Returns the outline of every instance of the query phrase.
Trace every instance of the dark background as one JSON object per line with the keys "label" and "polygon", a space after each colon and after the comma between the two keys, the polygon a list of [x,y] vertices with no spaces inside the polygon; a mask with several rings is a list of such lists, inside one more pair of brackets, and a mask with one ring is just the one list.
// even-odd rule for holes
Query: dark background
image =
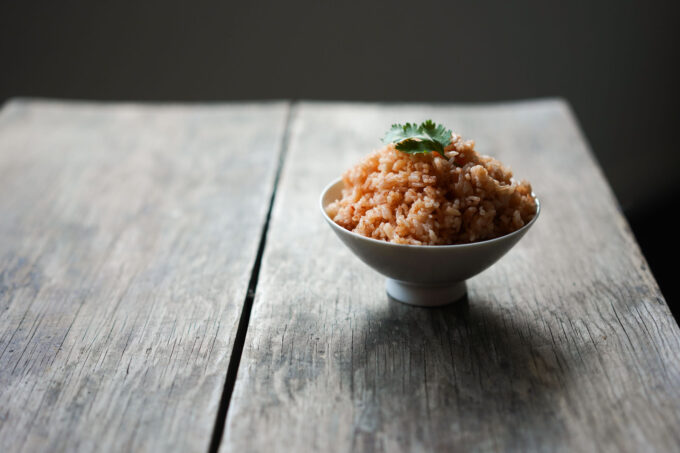
{"label": "dark background", "polygon": [[368,2],[312,0],[293,2],[235,2],[77,1],[24,2],[0,0],[0,103],[14,95],[107,100],[170,100],[179,101],[269,99],[293,98],[335,100],[471,102],[554,96],[565,97],[571,104],[677,318],[677,284],[672,281],[669,243],[672,233],[668,207],[675,207],[680,187],[675,175],[680,163],[675,136],[678,128],[679,37],[678,2],[589,1],[564,3],[515,1],[442,2],[397,0]]}

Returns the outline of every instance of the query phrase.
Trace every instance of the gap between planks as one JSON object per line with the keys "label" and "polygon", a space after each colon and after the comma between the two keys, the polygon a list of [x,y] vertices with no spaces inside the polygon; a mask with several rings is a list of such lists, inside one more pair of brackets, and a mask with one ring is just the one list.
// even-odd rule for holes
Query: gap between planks
{"label": "gap between planks", "polygon": [[243,304],[232,351],[227,370],[224,387],[221,397],[209,446],[208,453],[217,453],[221,443],[223,435],[231,398],[234,388],[246,337],[253,303],[257,288],[260,268],[267,238],[272,210],[275,200],[281,174],[288,150],[290,138],[290,130],[298,101],[293,100],[289,103],[286,115],[283,134],[279,150],[276,170],[266,216],[261,232],[256,256]]}

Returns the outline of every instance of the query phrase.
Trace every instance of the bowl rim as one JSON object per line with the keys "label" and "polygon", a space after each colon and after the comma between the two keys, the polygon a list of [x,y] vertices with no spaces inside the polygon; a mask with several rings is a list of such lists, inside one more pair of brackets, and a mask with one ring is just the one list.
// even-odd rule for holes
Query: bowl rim
{"label": "bowl rim", "polygon": [[394,243],[382,240],[367,237],[346,229],[338,224],[327,215],[323,201],[324,197],[331,188],[340,182],[342,182],[342,178],[336,178],[324,187],[319,198],[319,207],[326,221],[337,231],[353,236],[360,240],[367,241],[370,243],[380,244],[384,246],[406,249],[446,250],[481,247],[490,244],[506,240],[514,236],[523,234],[535,223],[539,216],[541,209],[541,204],[539,199],[533,191],[531,193],[535,200],[537,206],[536,213],[532,219],[526,224],[520,228],[510,233],[495,238],[463,244],[435,245],[426,245],[404,244]]}

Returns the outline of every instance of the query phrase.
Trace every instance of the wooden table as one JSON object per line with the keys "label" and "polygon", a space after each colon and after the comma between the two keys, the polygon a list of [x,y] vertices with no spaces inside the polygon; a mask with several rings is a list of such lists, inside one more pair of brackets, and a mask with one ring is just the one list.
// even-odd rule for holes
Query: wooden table
{"label": "wooden table", "polygon": [[[263,451],[671,451],[680,449],[680,332],[567,104],[559,99],[484,105],[410,105],[331,103],[117,104],[13,100],[0,112],[0,451]],[[477,141],[477,149],[510,164],[518,176],[530,180],[542,200],[543,214],[524,240],[496,265],[468,282],[468,300],[442,309],[413,308],[386,299],[383,278],[361,263],[335,238],[317,209],[321,187],[379,144],[379,138],[390,123],[430,117]]]}

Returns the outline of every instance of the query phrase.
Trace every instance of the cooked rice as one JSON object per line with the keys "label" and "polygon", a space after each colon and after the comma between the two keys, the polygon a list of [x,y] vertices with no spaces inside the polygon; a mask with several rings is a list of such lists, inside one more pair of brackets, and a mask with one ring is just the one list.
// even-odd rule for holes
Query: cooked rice
{"label": "cooked rice", "polygon": [[409,154],[396,150],[393,144],[367,155],[360,163],[346,171],[343,176],[344,186],[341,199],[326,206],[327,214],[339,225],[358,234],[395,243],[421,245],[445,245],[466,243],[494,238],[519,229],[533,218],[537,208],[530,184],[525,181],[514,181],[510,170],[494,158],[479,155],[474,149],[474,142],[453,134],[451,144],[445,148],[446,160],[435,153]]}

